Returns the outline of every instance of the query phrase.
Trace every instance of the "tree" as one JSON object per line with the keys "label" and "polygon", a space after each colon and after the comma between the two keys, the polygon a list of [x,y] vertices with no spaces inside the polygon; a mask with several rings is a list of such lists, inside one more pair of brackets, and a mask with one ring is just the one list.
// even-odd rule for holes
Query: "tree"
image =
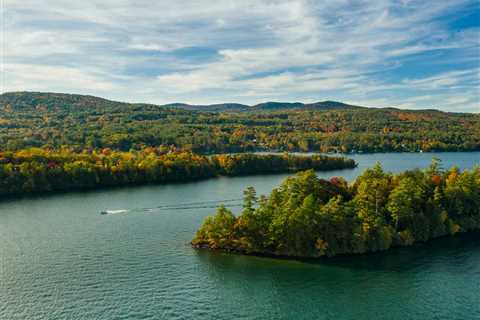
{"label": "tree", "polygon": [[217,210],[217,212],[214,216],[208,217],[197,232],[197,235],[195,239],[192,243],[197,246],[202,246],[207,245],[212,248],[233,248],[233,242],[234,236],[233,232],[236,219],[232,212],[227,209],[222,204]]}
{"label": "tree", "polygon": [[420,212],[420,209],[423,198],[423,191],[417,182],[413,178],[407,177],[408,178],[401,179],[397,187],[393,189],[388,198],[387,208],[390,213],[394,223],[395,230],[398,230],[399,226],[399,222],[404,222],[406,223],[405,227],[408,226],[407,221],[409,221],[413,218],[415,214]]}
{"label": "tree", "polygon": [[354,198],[355,205],[358,217],[363,221],[364,231],[368,232],[385,223],[385,207],[390,189],[390,176],[384,172],[379,163],[378,163],[371,169],[367,169],[355,182],[356,190],[356,194]]}

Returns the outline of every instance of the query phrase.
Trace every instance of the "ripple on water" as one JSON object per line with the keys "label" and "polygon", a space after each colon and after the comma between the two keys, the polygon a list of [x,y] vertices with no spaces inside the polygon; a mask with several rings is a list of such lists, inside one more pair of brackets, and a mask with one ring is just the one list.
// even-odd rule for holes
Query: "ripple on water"
{"label": "ripple on water", "polygon": [[[154,207],[162,203],[185,202],[185,197],[195,201],[236,198],[247,185],[254,185],[260,194],[267,192],[286,175],[273,175],[265,177],[225,178],[192,183],[60,195],[0,203],[0,319],[14,320],[27,319],[106,319],[376,319],[480,319],[480,234],[473,234],[439,240],[410,248],[401,248],[385,253],[318,261],[299,261],[240,256],[193,249],[187,244],[205,216],[211,214],[211,209],[184,210],[180,213],[168,211],[104,216],[97,214],[103,208]],[[404,169],[405,165],[429,163],[431,155],[366,155],[356,156],[361,168],[374,163],[380,156],[387,169]],[[475,156],[480,160],[480,153],[466,154],[441,154],[445,167],[455,163],[470,167]],[[351,178],[360,170],[345,172]]]}

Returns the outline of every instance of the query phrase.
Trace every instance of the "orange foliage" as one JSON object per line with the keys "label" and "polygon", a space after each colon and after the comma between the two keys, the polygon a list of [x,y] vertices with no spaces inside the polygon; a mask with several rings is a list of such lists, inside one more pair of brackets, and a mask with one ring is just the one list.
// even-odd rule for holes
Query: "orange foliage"
{"label": "orange foliage", "polygon": [[440,185],[442,178],[441,176],[437,175],[433,175],[431,178],[432,182],[436,185],[438,185],[436,186]]}

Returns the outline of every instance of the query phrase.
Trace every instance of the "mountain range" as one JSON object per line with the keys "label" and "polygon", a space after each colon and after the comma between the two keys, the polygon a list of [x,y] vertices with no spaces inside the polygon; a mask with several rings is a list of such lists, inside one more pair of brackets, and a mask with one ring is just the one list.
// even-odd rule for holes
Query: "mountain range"
{"label": "mountain range", "polygon": [[[111,106],[115,105],[119,106],[124,105],[151,105],[153,104],[119,102],[93,96],[87,95],[41,92],[9,92],[0,95],[0,105],[8,105],[27,108],[34,106],[59,107],[67,108],[72,107],[77,107],[84,108],[88,106],[93,106],[106,105]],[[172,103],[157,106],[160,107],[192,111],[211,112],[235,112],[258,111],[269,111],[299,109],[323,110],[336,109],[347,109],[362,108],[362,107],[335,101],[323,101],[312,103],[290,102],[278,102],[270,101],[254,105],[250,105],[235,103],[226,103],[202,105],[179,103]]]}

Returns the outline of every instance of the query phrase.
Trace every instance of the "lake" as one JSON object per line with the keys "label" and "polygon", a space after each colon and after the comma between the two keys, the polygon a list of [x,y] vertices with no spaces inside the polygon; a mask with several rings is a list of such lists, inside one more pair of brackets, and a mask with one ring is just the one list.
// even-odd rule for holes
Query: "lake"
{"label": "lake", "polygon": [[[480,233],[475,233],[436,240],[409,248],[394,249],[389,252],[314,261],[285,260],[237,255],[192,249],[188,244],[204,218],[214,212],[214,208],[142,210],[168,204],[205,203],[209,201],[239,198],[245,186],[254,186],[259,194],[267,193],[288,175],[276,175],[224,178],[185,183],[49,195],[0,202],[0,319],[318,319],[480,319]],[[372,154],[350,155],[360,164],[357,169],[317,173],[322,177],[340,175],[350,180],[379,160],[387,171],[395,171],[428,166],[433,155],[442,158],[444,168],[455,165],[463,169],[480,163],[480,152],[470,153],[438,153]],[[100,210],[131,210],[108,215],[99,215]]]}

